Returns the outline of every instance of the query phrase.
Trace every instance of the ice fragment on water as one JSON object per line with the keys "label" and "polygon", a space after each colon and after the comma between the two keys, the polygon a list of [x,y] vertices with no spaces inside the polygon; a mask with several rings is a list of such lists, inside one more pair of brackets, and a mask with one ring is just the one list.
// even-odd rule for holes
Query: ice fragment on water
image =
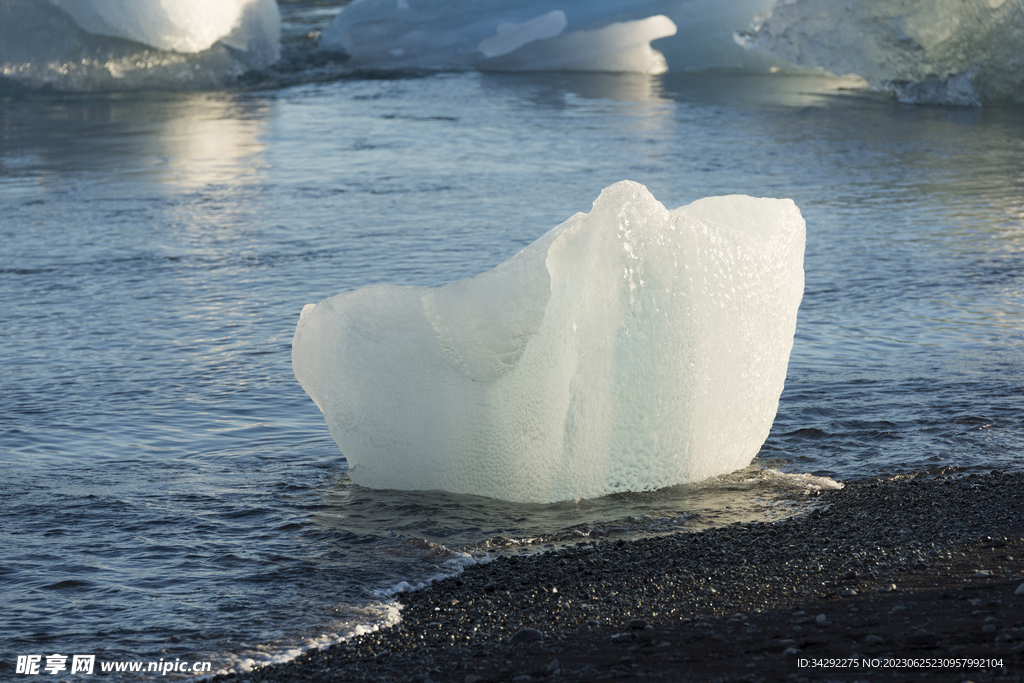
{"label": "ice fragment on water", "polygon": [[545,502],[659,488],[718,475],[748,466],[769,433],[783,387],[803,285],[804,222],[793,201],[735,196],[707,198],[669,212],[641,184],[622,182],[603,190],[589,214],[578,213],[493,270],[440,288],[372,286],[339,295],[303,309],[294,336],[292,358],[296,377],[325,415],[328,427],[348,460],[353,481],[375,488],[438,489],[518,501]]}

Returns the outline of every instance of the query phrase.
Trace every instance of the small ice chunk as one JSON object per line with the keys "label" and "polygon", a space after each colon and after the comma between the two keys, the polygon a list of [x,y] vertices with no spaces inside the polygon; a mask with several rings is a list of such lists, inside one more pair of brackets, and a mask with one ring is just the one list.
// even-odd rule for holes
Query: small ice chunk
{"label": "small ice chunk", "polygon": [[793,201],[734,196],[706,198],[670,212],[640,184],[624,181],[603,190],[589,214],[577,214],[489,272],[437,288],[374,285],[303,307],[293,340],[292,363],[298,381],[321,409],[357,483],[376,488],[438,489],[524,502],[548,502],[654,489],[727,473],[748,466],[769,433],[785,378],[803,286],[804,221]]}

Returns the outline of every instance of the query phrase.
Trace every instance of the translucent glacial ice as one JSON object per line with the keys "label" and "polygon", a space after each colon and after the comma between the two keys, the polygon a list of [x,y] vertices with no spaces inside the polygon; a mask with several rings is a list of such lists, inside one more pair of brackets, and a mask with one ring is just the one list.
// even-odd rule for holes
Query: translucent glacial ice
{"label": "translucent glacial ice", "polygon": [[565,10],[563,5],[543,0],[520,3],[485,0],[481,2],[432,0],[358,0],[344,9],[321,35],[320,47],[347,52],[356,63],[393,68],[409,67],[433,69],[476,68],[499,70],[587,70],[661,72],[668,70],[663,57],[649,46],[652,40],[675,34],[675,25],[664,16],[637,14],[631,3],[615,0]]}
{"label": "translucent glacial ice", "polygon": [[0,77],[35,87],[46,86],[63,90],[217,87],[248,69],[261,68],[277,60],[280,54],[280,21],[276,0],[226,0],[214,3],[197,0],[0,0]]}
{"label": "translucent glacial ice", "polygon": [[[506,0],[358,0],[345,7],[321,36],[321,48],[349,53],[356,65],[381,68],[466,69],[526,71],[541,70],[606,71],[657,73],[667,70],[764,65],[766,58],[745,53],[730,40],[734,31],[748,24],[757,13],[767,10],[772,0],[566,0],[525,0],[519,3]],[[658,39],[658,50],[650,47]]]}
{"label": "translucent glacial ice", "polygon": [[277,50],[278,17],[276,3],[271,0],[221,0],[214,2],[201,0],[49,0],[72,17],[80,27],[93,34],[123,38],[161,49],[185,53],[201,52],[220,42],[239,50],[264,49]]}
{"label": "translucent glacial ice", "polygon": [[749,49],[762,51],[801,66],[819,67],[840,75],[852,73],[863,77],[875,88],[893,90],[902,101],[976,106],[984,102],[1024,102],[1024,0],[859,0],[779,0],[771,12],[758,18],[749,30],[737,35],[737,40]]}
{"label": "translucent glacial ice", "polygon": [[577,214],[489,272],[438,288],[370,286],[303,307],[293,340],[292,362],[295,376],[323,413],[331,433],[348,460],[353,481],[374,488],[444,490],[525,502],[547,502],[658,488],[707,478],[748,466],[770,431],[783,387],[803,288],[804,221],[793,201],[735,196],[708,198],[669,212],[641,184],[622,182],[603,190],[589,214]]}

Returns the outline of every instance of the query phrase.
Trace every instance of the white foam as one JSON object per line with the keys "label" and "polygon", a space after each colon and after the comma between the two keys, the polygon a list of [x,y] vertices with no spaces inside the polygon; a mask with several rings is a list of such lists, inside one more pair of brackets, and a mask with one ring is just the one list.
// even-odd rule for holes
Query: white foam
{"label": "white foam", "polygon": [[441,551],[450,552],[453,556],[441,563],[439,572],[413,582],[401,581],[389,587],[372,591],[375,600],[362,604],[340,603],[332,607],[335,612],[344,615],[321,633],[298,641],[267,643],[252,646],[241,642],[234,652],[221,653],[216,658],[220,665],[216,672],[189,680],[197,682],[209,680],[218,675],[245,673],[261,667],[288,662],[311,650],[326,648],[359,636],[395,626],[401,621],[402,604],[393,599],[396,594],[424,589],[441,580],[459,575],[469,566],[489,563],[493,559],[488,555],[473,555],[463,552],[449,551],[442,546],[437,546]]}
{"label": "white foam", "polygon": [[[782,61],[744,50],[733,43],[731,34],[771,7],[772,0],[688,0],[670,3],[659,0],[475,0],[471,2],[440,0],[356,0],[345,7],[330,26],[321,32],[321,48],[349,53],[356,65],[378,68],[615,71],[657,72],[665,69],[686,70],[732,67],[766,68]],[[643,44],[616,55],[604,41],[613,38],[618,41],[627,34],[632,44],[643,38]],[[572,50],[580,48],[600,61],[578,55],[574,58]],[[615,24],[620,25],[608,35],[599,31]]]}
{"label": "white foam", "polygon": [[397,625],[401,620],[402,604],[392,600],[383,600],[360,605],[340,604],[334,606],[334,610],[345,615],[324,632],[295,643],[281,644],[271,643],[252,646],[239,642],[236,652],[219,654],[216,659],[219,668],[215,671],[189,680],[196,683],[209,680],[216,676],[243,673],[267,666],[289,662],[311,650],[326,648],[364,634],[374,632]]}
{"label": "white foam", "polygon": [[769,14],[759,17],[749,30],[737,35],[737,41],[749,49],[769,53],[803,67],[819,67],[837,74],[854,73],[866,79],[874,88],[892,90],[903,101],[975,106],[985,101],[1024,101],[1024,0],[997,0],[970,2],[959,0],[863,0],[853,3],[842,0],[779,0]]}
{"label": "white foam", "polygon": [[794,490],[806,494],[815,493],[822,490],[834,490],[844,488],[844,484],[829,477],[812,475],[808,473],[785,473],[773,468],[766,468],[758,472],[757,478],[752,481],[769,483],[778,488]]}
{"label": "white foam", "polygon": [[374,596],[383,599],[390,598],[397,594],[421,590],[430,586],[436,582],[459,575],[468,567],[478,564],[489,564],[493,559],[488,555],[472,555],[460,552],[442,564],[441,571],[412,583],[401,581],[389,587],[372,591]]}
{"label": "white foam", "polygon": [[642,185],[623,181],[604,190],[589,214],[577,214],[489,273],[434,289],[377,285],[339,295],[303,309],[294,335],[292,358],[296,377],[325,415],[329,429],[348,460],[353,481],[375,488],[438,489],[517,501],[547,502],[666,487],[734,471],[749,464],[768,435],[783,387],[803,285],[804,222],[793,201],[739,196],[708,198],[669,212]]}

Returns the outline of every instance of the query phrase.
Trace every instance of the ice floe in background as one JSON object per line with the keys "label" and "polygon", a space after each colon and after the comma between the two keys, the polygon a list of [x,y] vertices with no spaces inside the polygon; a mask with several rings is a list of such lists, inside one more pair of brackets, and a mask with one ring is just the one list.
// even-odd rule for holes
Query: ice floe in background
{"label": "ice floe in background", "polygon": [[1024,102],[1024,0],[864,0],[851,3],[844,0],[614,0],[528,0],[517,3],[506,0],[354,0],[322,31],[321,48],[347,53],[355,66],[373,68],[617,71],[657,72],[719,69],[820,68],[842,76],[856,74],[874,88],[894,91],[902,101],[976,106],[983,102]]}
{"label": "ice floe in background", "polygon": [[1024,102],[1024,0],[864,0],[850,4],[842,0],[475,0],[359,0],[308,7],[303,1],[284,4],[285,34],[276,0],[226,0],[214,3],[197,0],[0,0],[0,94],[21,88],[70,91],[222,89],[240,82],[271,87],[383,70],[592,71],[658,74],[666,71],[815,69],[862,78],[857,86],[892,91],[904,102],[976,106],[988,102]]}
{"label": "ice floe in background", "polygon": [[765,52],[800,66],[821,68],[837,74],[858,74],[878,89],[891,90],[904,102],[977,106],[985,102],[1024,102],[1024,0],[859,0],[780,0],[771,12],[758,18],[749,30],[739,33],[736,40],[749,49]]}
{"label": "ice floe in background", "polygon": [[[606,0],[602,2],[540,0],[513,3],[506,0],[458,1],[436,0],[357,0],[345,8],[322,33],[321,48],[346,52],[357,65],[375,68],[473,69],[521,71],[544,70],[607,71],[658,73],[671,69],[695,69],[762,66],[766,57],[745,54],[732,43],[731,34],[769,6],[770,0],[701,0],[651,1]],[[660,41],[654,50],[651,41]]]}
{"label": "ice floe in background", "polygon": [[269,0],[222,0],[213,3],[202,0],[178,0],[171,2],[152,0],[49,0],[64,10],[77,24],[90,33],[123,38],[161,49],[185,53],[197,53],[208,49],[218,42],[242,51],[268,52],[270,59],[276,58],[277,43],[276,4]]}
{"label": "ice floe in background", "polygon": [[273,63],[280,56],[280,21],[276,0],[223,0],[215,3],[193,0],[0,0],[0,77],[32,88],[47,87],[58,90],[109,90],[145,88],[182,89],[222,87],[247,70],[261,68]]}
{"label": "ice floe in background", "polygon": [[650,48],[650,41],[675,34],[677,28],[667,17],[642,11],[650,3],[630,3],[619,0],[595,3],[555,3],[548,0],[519,3],[497,0],[449,2],[440,0],[358,0],[346,7],[322,34],[320,48],[343,51],[357,64],[379,68],[531,70],[586,70],[660,72],[668,70],[663,57]]}
{"label": "ice floe in background", "polygon": [[642,185],[623,181],[603,191],[589,214],[577,214],[495,269],[439,288],[371,286],[304,307],[292,343],[294,374],[325,415],[329,429],[349,462],[352,481],[375,488],[443,490],[522,502],[546,502],[596,497],[618,491],[646,491],[699,480],[747,467],[769,434],[785,379],[803,285],[804,222],[793,201],[739,196],[708,198],[673,211],[666,210]]}

